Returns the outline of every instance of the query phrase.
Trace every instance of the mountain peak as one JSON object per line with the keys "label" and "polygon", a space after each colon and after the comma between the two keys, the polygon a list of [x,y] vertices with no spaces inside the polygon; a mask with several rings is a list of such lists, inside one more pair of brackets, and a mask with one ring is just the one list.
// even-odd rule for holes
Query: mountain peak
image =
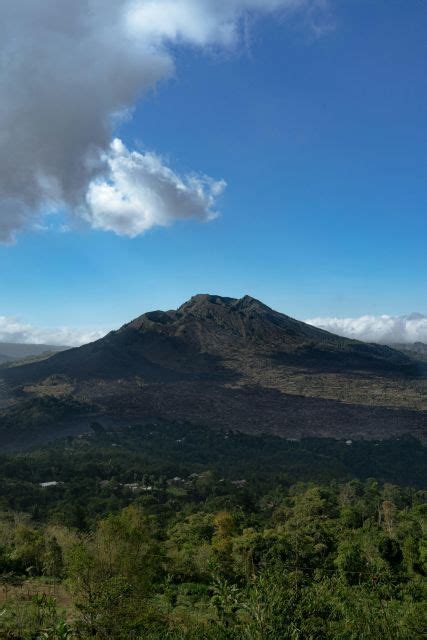
{"label": "mountain peak", "polygon": [[234,306],[240,310],[246,310],[262,312],[269,311],[271,313],[272,309],[257,299],[252,297],[248,295],[246,295],[241,298],[235,301],[235,305]]}
{"label": "mountain peak", "polygon": [[246,310],[271,311],[271,309],[258,300],[248,295],[238,298],[225,297],[213,294],[198,294],[193,296],[187,301],[179,307],[178,311],[182,313],[192,311],[196,309],[207,308],[213,305],[226,308],[232,310]]}
{"label": "mountain peak", "polygon": [[193,309],[207,306],[212,305],[217,305],[229,307],[233,305],[236,301],[236,299],[227,297],[223,297],[218,295],[208,294],[196,294],[178,308],[178,312],[184,312],[189,311]]}

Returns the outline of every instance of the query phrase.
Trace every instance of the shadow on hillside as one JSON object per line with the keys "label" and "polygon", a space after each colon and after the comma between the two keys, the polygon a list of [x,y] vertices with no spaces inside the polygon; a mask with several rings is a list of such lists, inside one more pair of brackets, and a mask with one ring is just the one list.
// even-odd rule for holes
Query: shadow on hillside
{"label": "shadow on hillside", "polygon": [[8,384],[14,386],[43,380],[52,375],[64,375],[83,382],[92,379],[102,379],[109,380],[134,378],[138,376],[148,383],[169,383],[184,380],[219,380],[223,383],[231,383],[239,380],[240,374],[225,367],[220,357],[198,351],[190,342],[178,337],[171,337],[156,333],[146,333],[142,336],[136,332],[129,331],[121,334],[111,334],[102,340],[56,354],[47,360],[9,369],[2,370],[1,375]]}
{"label": "shadow on hillside", "polygon": [[356,373],[361,371],[384,376],[390,375],[408,377],[422,377],[426,375],[426,367],[405,355],[388,348],[377,345],[352,345],[351,349],[347,347],[341,350],[321,348],[308,344],[291,353],[287,352],[280,352],[271,355],[272,365],[287,366],[308,369],[312,372],[321,373]]}

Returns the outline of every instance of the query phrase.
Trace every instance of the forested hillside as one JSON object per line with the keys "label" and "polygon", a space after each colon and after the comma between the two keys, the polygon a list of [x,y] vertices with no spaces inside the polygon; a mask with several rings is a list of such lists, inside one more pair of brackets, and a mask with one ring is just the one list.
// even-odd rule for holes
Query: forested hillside
{"label": "forested hillside", "polygon": [[227,432],[216,433],[181,424],[133,426],[116,433],[95,422],[90,433],[24,454],[0,457],[1,531],[0,566],[0,638],[32,639],[239,640],[254,639],[347,640],[410,640],[425,637],[425,581],[427,569],[425,477],[427,451],[412,436],[383,442],[358,442],[317,439],[297,441]]}

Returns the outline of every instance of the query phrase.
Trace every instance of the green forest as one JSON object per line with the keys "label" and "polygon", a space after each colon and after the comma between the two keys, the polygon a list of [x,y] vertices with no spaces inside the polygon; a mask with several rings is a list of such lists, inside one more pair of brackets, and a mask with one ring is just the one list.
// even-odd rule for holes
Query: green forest
{"label": "green forest", "polygon": [[330,640],[411,640],[425,637],[427,622],[425,602],[427,564],[425,471],[427,449],[410,436],[382,442],[309,439],[299,441],[222,431],[217,432],[182,424],[130,425],[115,431],[95,422],[89,433],[24,453],[4,455],[0,458],[0,637],[18,640],[51,639],[220,640]]}

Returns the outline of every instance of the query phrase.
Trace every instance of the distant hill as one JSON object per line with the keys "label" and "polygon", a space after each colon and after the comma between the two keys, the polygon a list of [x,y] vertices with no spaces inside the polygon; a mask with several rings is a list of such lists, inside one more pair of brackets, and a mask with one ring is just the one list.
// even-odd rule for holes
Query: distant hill
{"label": "distant hill", "polygon": [[0,363],[21,359],[21,358],[36,357],[50,353],[52,354],[69,348],[65,346],[56,346],[44,344],[32,344],[12,343],[0,342]]}
{"label": "distant hill", "polygon": [[423,365],[404,353],[383,345],[368,344],[337,336],[279,313],[249,296],[238,299],[203,294],[195,296],[176,310],[148,312],[94,343],[58,353],[45,360],[0,371],[8,392],[27,401],[42,396],[54,396],[59,400],[71,397],[97,407],[96,411],[112,420],[123,421],[137,419],[176,419],[189,420],[214,427],[224,427],[251,432],[271,432],[289,436],[312,435],[383,437],[409,431],[417,435],[422,433],[425,417],[423,399]]}
{"label": "distant hill", "polygon": [[415,359],[427,362],[427,344],[420,342],[416,342],[414,343],[400,343],[390,344],[389,346],[406,354]]}

